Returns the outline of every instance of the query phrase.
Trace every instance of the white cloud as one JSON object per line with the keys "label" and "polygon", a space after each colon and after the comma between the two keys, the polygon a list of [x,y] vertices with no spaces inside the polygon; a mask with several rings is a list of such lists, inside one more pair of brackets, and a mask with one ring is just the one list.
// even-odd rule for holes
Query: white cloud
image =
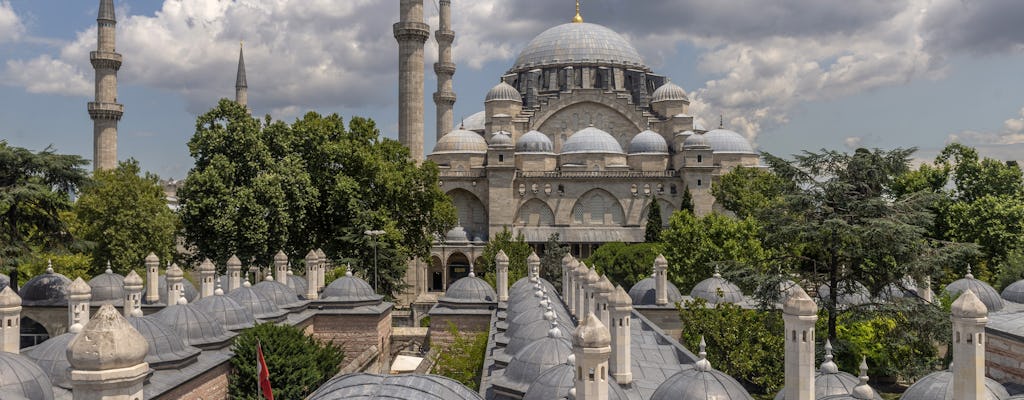
{"label": "white cloud", "polygon": [[17,41],[21,37],[24,32],[24,26],[19,17],[8,0],[0,1],[0,43]]}
{"label": "white cloud", "polygon": [[2,75],[4,81],[9,84],[23,87],[30,93],[67,95],[72,96],[89,96],[93,94],[93,86],[78,67],[70,64],[60,59],[55,59],[47,55],[43,55],[29,61],[9,60],[6,64],[6,69]]}
{"label": "white cloud", "polygon": [[953,142],[960,142],[971,145],[987,146],[996,145],[1024,145],[1024,108],[1022,108],[1017,117],[1005,120],[1002,131],[998,132],[982,132],[969,130],[949,135],[948,141]]}
{"label": "white cloud", "polygon": [[844,144],[849,150],[854,150],[861,147],[864,138],[857,136],[852,136],[844,138]]}

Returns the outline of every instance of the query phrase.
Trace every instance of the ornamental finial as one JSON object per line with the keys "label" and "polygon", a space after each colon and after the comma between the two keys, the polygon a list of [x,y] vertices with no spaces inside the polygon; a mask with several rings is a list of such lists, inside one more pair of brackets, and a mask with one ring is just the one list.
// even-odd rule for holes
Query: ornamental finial
{"label": "ornamental finial", "polygon": [[576,14],[572,21],[574,23],[580,23],[584,22],[584,21],[580,13],[580,4],[579,0],[577,0],[576,3]]}

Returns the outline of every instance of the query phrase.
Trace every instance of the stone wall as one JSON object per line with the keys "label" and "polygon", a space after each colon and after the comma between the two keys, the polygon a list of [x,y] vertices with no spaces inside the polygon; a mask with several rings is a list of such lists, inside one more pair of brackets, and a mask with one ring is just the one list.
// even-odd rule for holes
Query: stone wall
{"label": "stone wall", "polygon": [[453,343],[456,338],[449,333],[449,323],[455,324],[458,334],[475,334],[488,331],[491,314],[482,314],[464,315],[432,315],[428,334],[429,346],[432,348],[439,346],[443,347]]}
{"label": "stone wall", "polygon": [[1001,383],[1012,383],[1020,385],[1024,384],[1024,342],[1019,339],[996,334],[991,330],[987,330],[987,341],[985,345],[986,375]]}
{"label": "stone wall", "polygon": [[161,400],[165,399],[170,400],[174,399],[191,400],[228,400],[228,377],[232,368],[230,362],[226,361],[216,367],[209,370],[187,382],[178,386],[172,390],[165,393],[153,399]]}
{"label": "stone wall", "polygon": [[347,357],[357,355],[373,345],[381,349],[382,359],[381,365],[389,365],[387,354],[390,354],[390,343],[392,318],[390,312],[379,315],[358,315],[320,314],[316,316],[312,325],[312,337],[321,340],[330,341],[342,347]]}

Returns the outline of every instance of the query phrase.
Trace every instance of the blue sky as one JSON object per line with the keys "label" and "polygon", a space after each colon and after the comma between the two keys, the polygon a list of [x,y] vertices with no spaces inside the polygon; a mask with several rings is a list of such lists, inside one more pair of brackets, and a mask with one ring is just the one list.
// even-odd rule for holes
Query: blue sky
{"label": "blue sky", "polygon": [[[785,156],[805,149],[916,146],[925,160],[952,139],[980,148],[983,154],[1003,159],[1024,159],[1024,24],[1024,2],[1013,0],[852,0],[841,2],[813,0],[644,0],[588,0],[582,5],[585,20],[612,28],[629,39],[652,68],[687,89],[693,101],[691,112],[711,126],[724,114],[726,127],[747,135],[762,150]],[[396,137],[397,47],[390,30],[397,17],[397,0],[137,0],[115,0],[118,13],[118,50],[126,59],[119,76],[119,99],[127,108],[119,133],[119,159],[138,158],[144,168],[165,177],[182,178],[192,166],[186,144],[193,131],[195,118],[222,97],[232,97],[238,41],[245,40],[250,104],[255,114],[290,120],[309,110],[374,118],[386,136]],[[95,18],[98,0],[0,0],[0,140],[37,150],[52,144],[61,152],[92,157],[92,126],[84,107],[92,95],[92,74],[87,52],[95,48]],[[534,35],[572,18],[574,3],[564,0],[454,0],[457,118],[482,110],[482,98]],[[432,39],[428,43],[426,95],[427,153],[433,145],[433,107],[430,98],[436,87],[430,66],[437,52]],[[434,0],[426,0],[427,21],[437,26]]]}

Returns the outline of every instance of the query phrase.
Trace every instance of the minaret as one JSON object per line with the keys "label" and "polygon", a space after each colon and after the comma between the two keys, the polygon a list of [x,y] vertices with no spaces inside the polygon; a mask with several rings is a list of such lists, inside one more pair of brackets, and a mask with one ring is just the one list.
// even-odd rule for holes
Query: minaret
{"label": "minaret", "polygon": [[508,292],[508,275],[509,259],[503,250],[500,250],[495,257],[496,267],[496,283],[498,291],[498,302],[507,302],[509,297]]}
{"label": "minaret", "polygon": [[393,25],[393,33],[399,45],[399,141],[409,149],[411,158],[418,162],[423,160],[424,144],[424,45],[429,36],[429,26],[423,22],[423,0],[400,0],[400,22]]}
{"label": "minaret", "polygon": [[438,60],[434,65],[438,88],[433,97],[436,108],[436,137],[438,141],[454,126],[453,113],[453,106],[456,101],[456,96],[453,90],[452,78],[456,70],[456,66],[452,59],[452,44],[456,33],[451,30],[451,0],[439,0],[439,27],[435,34],[435,38],[438,44]]}
{"label": "minaret", "polygon": [[573,352],[575,356],[577,375],[575,380],[576,400],[607,400],[609,396],[608,371],[608,363],[611,352],[611,336],[608,329],[595,314],[589,313],[581,322],[573,334]]}
{"label": "minaret", "polygon": [[815,373],[814,359],[815,355],[815,325],[818,309],[817,305],[800,286],[795,286],[788,297],[784,300],[783,309],[785,350],[784,357],[784,391],[786,400],[815,400],[815,387],[814,383]]}
{"label": "minaret", "polygon": [[985,399],[985,329],[988,311],[985,305],[979,299],[972,290],[967,288],[951,306],[951,317],[953,332],[953,362],[952,366],[953,382],[953,398],[960,400],[978,400]]}
{"label": "minaret", "polygon": [[240,41],[240,46],[238,62],[238,67],[236,75],[236,103],[244,107],[247,107],[247,82],[242,44]]}
{"label": "minaret", "polygon": [[124,108],[122,104],[117,103],[117,73],[122,63],[122,54],[116,53],[115,38],[115,32],[116,20],[113,0],[101,0],[97,19],[98,27],[98,37],[97,50],[90,53],[90,60],[95,72],[95,101],[88,103],[87,107],[90,117],[94,123],[94,155],[93,164],[94,170],[109,170],[117,167],[117,125],[123,114]]}
{"label": "minaret", "polygon": [[7,285],[0,292],[0,352],[6,352],[18,354],[20,350],[20,318],[22,307],[22,301],[18,294]]}

